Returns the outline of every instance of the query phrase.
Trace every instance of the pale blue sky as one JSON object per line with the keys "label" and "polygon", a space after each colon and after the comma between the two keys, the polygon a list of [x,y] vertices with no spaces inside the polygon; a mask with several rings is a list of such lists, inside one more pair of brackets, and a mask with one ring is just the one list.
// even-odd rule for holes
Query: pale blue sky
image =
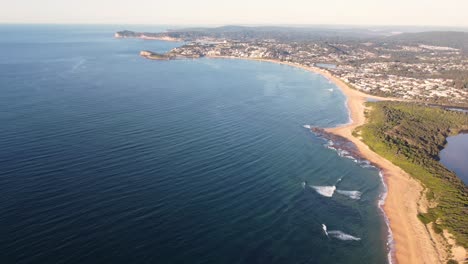
{"label": "pale blue sky", "polygon": [[84,0],[0,0],[0,23],[85,23],[150,24],[299,24],[342,24],[365,25],[411,25],[468,26],[468,0],[317,0],[234,0],[230,1],[210,0]]}

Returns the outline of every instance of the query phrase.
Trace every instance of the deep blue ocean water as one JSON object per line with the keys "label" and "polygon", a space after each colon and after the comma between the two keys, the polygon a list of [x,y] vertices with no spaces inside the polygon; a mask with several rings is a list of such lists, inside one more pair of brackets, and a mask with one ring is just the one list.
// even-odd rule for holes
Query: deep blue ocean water
{"label": "deep blue ocean water", "polygon": [[[251,61],[211,59],[164,61],[150,61],[137,56],[141,49],[163,52],[182,44],[176,43],[113,38],[113,32],[129,27],[113,26],[28,26],[2,25],[0,32],[0,263],[387,263],[386,225],[377,204],[383,189],[377,170],[365,168],[325,147],[325,141],[316,137],[302,125],[333,126],[348,122],[345,98],[335,86],[321,76],[288,66]],[[163,28],[146,28],[140,30],[157,31]]]}

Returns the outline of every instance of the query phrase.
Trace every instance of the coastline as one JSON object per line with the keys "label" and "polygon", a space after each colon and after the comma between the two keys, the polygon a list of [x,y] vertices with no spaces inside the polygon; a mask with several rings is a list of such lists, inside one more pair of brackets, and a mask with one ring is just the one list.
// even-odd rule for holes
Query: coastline
{"label": "coastline", "polygon": [[[374,164],[380,169],[380,175],[386,191],[379,202],[379,206],[383,211],[386,222],[389,227],[389,237],[387,243],[390,243],[389,262],[394,263],[444,263],[452,254],[448,251],[443,239],[423,224],[417,217],[418,213],[425,212],[428,205],[423,196],[425,190],[421,184],[400,168],[371,150],[366,144],[352,134],[355,128],[365,124],[366,118],[364,113],[366,109],[365,102],[369,99],[394,101],[399,99],[369,95],[351,88],[344,82],[327,71],[316,67],[309,67],[293,63],[266,59],[244,58],[217,56],[207,56],[207,58],[234,59],[243,59],[281,64],[299,68],[315,73],[320,74],[338,86],[346,98],[346,103],[349,113],[349,123],[330,128],[323,129],[328,133],[343,137],[355,144],[362,157]],[[463,261],[465,254],[464,250],[454,249],[455,259]]]}
{"label": "coastline", "polygon": [[449,259],[454,259],[462,263],[468,255],[465,248],[457,246],[451,234],[444,230],[443,235],[436,234],[430,226],[426,226],[418,219],[417,214],[426,212],[429,204],[424,195],[427,190],[423,187],[421,183],[412,177],[400,168],[371,150],[359,137],[355,137],[352,132],[358,127],[366,123],[365,113],[366,109],[365,103],[370,99],[382,101],[406,101],[408,100],[370,95],[351,88],[343,81],[333,75],[328,71],[314,66],[306,66],[294,63],[269,59],[222,56],[205,56],[209,59],[239,59],[280,64],[298,68],[321,75],[337,85],[345,96],[349,117],[349,122],[332,128],[325,128],[324,132],[342,137],[355,144],[360,156],[367,160],[378,168],[385,191],[381,196],[378,202],[378,206],[382,211],[388,230],[387,244],[389,248],[388,257],[389,263],[444,263]]}

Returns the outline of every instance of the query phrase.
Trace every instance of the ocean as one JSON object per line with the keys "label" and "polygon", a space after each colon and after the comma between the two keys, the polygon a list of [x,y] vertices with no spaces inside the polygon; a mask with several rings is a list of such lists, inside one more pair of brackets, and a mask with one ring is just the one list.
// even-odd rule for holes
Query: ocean
{"label": "ocean", "polygon": [[349,122],[345,98],[338,88],[322,76],[289,66],[244,60],[214,59],[151,61],[137,56],[140,50],[167,51],[183,43],[112,38],[115,31],[126,29],[161,31],[163,27],[24,25],[0,25],[0,32],[0,247],[0,263],[348,263],[388,263],[387,226],[378,204],[385,190],[377,169],[360,164],[330,148],[326,141],[310,132],[304,125],[330,127]]}

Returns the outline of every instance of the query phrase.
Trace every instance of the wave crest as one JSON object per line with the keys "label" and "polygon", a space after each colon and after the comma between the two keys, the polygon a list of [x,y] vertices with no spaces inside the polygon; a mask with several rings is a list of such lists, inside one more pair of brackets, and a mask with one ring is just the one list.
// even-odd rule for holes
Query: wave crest
{"label": "wave crest", "polygon": [[323,196],[328,197],[332,197],[336,189],[336,186],[311,186],[316,192]]}
{"label": "wave crest", "polygon": [[361,238],[350,235],[338,230],[330,230],[332,231],[328,231],[328,235],[332,237],[340,240],[349,241],[360,241],[361,239]]}
{"label": "wave crest", "polygon": [[[355,191],[339,190],[334,186],[309,186],[312,188],[319,194],[325,197],[333,197],[333,196],[335,192],[348,197],[355,200],[359,200],[361,197],[362,193],[359,191]],[[303,187],[305,187],[304,183],[303,182]]]}
{"label": "wave crest", "polygon": [[361,197],[362,193],[359,191],[350,191],[340,190],[336,190],[337,193],[344,195],[352,199],[359,200]]}

